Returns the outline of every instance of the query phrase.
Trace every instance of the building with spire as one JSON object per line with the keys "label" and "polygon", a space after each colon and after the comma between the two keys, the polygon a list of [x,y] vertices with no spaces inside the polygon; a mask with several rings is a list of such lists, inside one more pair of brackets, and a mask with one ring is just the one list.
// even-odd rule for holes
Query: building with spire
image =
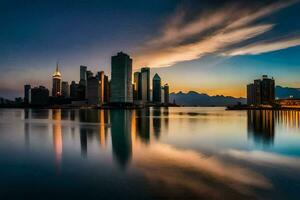
{"label": "building with spire", "polygon": [[61,78],[62,80],[61,74],[59,70],[59,66],[58,63],[57,63],[55,72],[53,73],[52,78],[52,96],[56,97],[61,96]]}

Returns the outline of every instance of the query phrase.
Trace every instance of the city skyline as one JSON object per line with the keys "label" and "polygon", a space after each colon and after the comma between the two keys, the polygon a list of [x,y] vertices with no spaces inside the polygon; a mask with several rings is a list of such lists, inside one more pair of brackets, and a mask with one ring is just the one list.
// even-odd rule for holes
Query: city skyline
{"label": "city skyline", "polygon": [[[299,18],[298,10],[300,6],[298,1],[269,1],[264,3],[257,1],[250,2],[218,1],[212,2],[202,1],[165,1],[125,1],[117,3],[89,1],[85,2],[76,2],[72,5],[66,1],[19,3],[3,1],[1,16],[4,20],[1,33],[2,46],[0,60],[0,69],[6,72],[0,75],[0,97],[10,97],[23,96],[23,84],[43,85],[51,89],[51,80],[49,76],[53,71],[57,58],[61,66],[61,72],[64,76],[64,80],[70,82],[79,76],[78,66],[87,65],[93,71],[104,71],[110,75],[110,57],[120,51],[128,52],[133,59],[133,73],[146,66],[151,68],[151,78],[157,73],[164,77],[164,81],[171,85],[170,92],[189,91],[194,91],[206,93],[210,95],[222,94],[227,96],[246,97],[245,85],[255,78],[265,74],[275,78],[277,85],[293,87],[300,87],[298,79],[300,60],[296,58],[300,51],[300,25],[296,23],[289,23]],[[228,15],[238,8],[241,12],[228,17]]]}
{"label": "city skyline", "polygon": [[[127,54],[123,52],[119,52],[115,55],[111,56],[111,79],[102,71],[93,72],[86,66],[81,65],[79,69],[80,75],[79,79],[75,80],[72,80],[71,84],[63,79],[63,76],[59,68],[59,63],[57,62],[55,70],[52,76],[52,80],[51,97],[49,94],[49,90],[44,86],[40,84],[36,86],[28,84],[24,85],[24,96],[15,98],[15,103],[24,106],[56,106],[60,105],[78,107],[85,107],[89,106],[96,107],[126,107],[165,106],[169,106],[169,86],[166,82],[164,86],[161,85],[161,80],[157,72],[153,78],[153,86],[151,91],[150,84],[150,68],[146,67],[142,68],[140,72],[136,72],[132,75],[132,58]],[[158,84],[154,82],[159,81]]]}

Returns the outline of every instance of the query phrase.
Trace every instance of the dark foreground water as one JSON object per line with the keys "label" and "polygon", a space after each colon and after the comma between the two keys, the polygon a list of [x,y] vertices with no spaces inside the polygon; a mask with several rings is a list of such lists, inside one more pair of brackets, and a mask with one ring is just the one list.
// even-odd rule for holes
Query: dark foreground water
{"label": "dark foreground water", "polygon": [[222,108],[163,108],[159,109],[137,110],[42,110],[0,109],[0,199],[189,199],[235,199],[239,198],[276,199],[299,199],[300,183],[300,112],[292,111],[226,111]]}

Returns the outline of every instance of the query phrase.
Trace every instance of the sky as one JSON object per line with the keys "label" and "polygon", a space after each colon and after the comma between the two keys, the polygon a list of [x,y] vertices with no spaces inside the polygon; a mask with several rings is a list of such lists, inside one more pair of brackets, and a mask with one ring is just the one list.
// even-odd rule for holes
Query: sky
{"label": "sky", "polygon": [[134,72],[145,66],[151,67],[151,78],[156,72],[161,76],[163,84],[168,82],[171,92],[182,92],[195,91],[212,95],[222,95],[238,97],[246,97],[246,84],[265,74],[275,78],[276,85],[291,87],[300,87],[300,2],[296,0],[273,1],[269,0],[241,0],[237,1],[205,0],[100,0],[42,0],[0,0],[0,97],[12,98],[23,95],[23,84],[29,84],[33,86],[44,85],[51,89],[51,78],[58,60],[64,81],[79,80],[79,65],[85,65],[94,72],[102,70],[110,76],[110,68],[111,56],[122,50],[132,57]]}

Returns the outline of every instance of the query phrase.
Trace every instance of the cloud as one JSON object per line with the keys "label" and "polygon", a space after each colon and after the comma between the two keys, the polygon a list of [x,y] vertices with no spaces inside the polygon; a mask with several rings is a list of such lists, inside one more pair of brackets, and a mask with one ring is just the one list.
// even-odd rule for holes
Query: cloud
{"label": "cloud", "polygon": [[292,47],[300,45],[300,37],[297,38],[285,39],[269,41],[264,42],[259,42],[252,44],[239,48],[234,49],[224,53],[224,55],[228,56],[247,55],[255,55],[264,53],[269,52],[275,51]]}
{"label": "cloud", "polygon": [[[227,46],[232,45],[245,40],[252,38],[265,32],[271,29],[273,26],[271,23],[266,25],[260,25],[242,28],[228,32],[223,32],[218,33],[211,37],[189,44],[166,48],[160,51],[158,50],[150,52],[142,57],[142,59],[151,63],[147,64],[152,67],[165,67],[173,65],[179,62],[193,60],[201,57],[210,53],[214,53],[226,47]],[[139,63],[139,58],[137,60]]]}
{"label": "cloud", "polygon": [[[164,27],[161,34],[145,43],[142,47],[136,51],[135,58],[135,67],[140,67],[146,65],[152,67],[166,67],[171,66],[179,62],[197,59],[209,54],[223,54],[233,48],[234,45],[240,45],[248,40],[263,34],[271,30],[275,25],[271,23],[257,23],[257,21],[272,14],[277,11],[291,5],[294,1],[287,1],[283,2],[277,2],[262,6],[260,8],[251,6],[245,6],[237,3],[229,5],[225,5],[218,9],[214,10],[203,11],[195,17],[191,17],[189,11],[185,9],[178,9],[174,16],[168,20],[168,22]],[[281,47],[287,46],[287,44],[282,44]]]}

